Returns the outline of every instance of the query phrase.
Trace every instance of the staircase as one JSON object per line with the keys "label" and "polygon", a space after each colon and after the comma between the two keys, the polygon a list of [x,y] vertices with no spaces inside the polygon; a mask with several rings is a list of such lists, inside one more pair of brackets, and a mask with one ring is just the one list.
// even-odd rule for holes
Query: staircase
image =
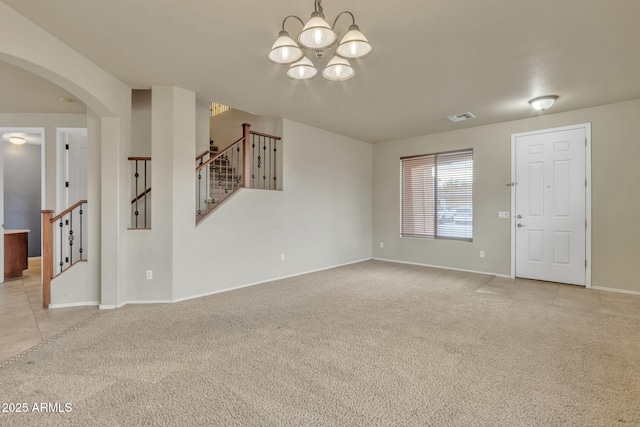
{"label": "staircase", "polygon": [[282,138],[250,130],[250,125],[246,123],[242,125],[243,132],[241,137],[222,151],[218,150],[211,141],[210,150],[196,159],[196,223],[200,222],[241,188],[249,188],[275,190],[279,189],[278,172],[278,142]]}

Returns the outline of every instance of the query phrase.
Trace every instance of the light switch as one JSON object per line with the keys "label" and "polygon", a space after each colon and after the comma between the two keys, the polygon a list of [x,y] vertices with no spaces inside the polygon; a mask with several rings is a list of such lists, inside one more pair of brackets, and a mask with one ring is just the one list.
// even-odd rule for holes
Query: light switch
{"label": "light switch", "polygon": [[501,219],[509,219],[510,217],[510,213],[507,211],[501,211],[498,213],[498,217]]}

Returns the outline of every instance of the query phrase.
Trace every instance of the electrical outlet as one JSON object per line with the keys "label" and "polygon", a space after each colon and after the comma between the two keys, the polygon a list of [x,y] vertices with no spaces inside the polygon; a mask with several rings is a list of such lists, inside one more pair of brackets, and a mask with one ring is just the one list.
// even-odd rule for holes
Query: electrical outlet
{"label": "electrical outlet", "polygon": [[147,270],[146,273],[146,279],[148,280],[152,280],[153,277],[152,270]]}
{"label": "electrical outlet", "polygon": [[480,251],[480,257],[483,258],[485,257],[485,251]]}
{"label": "electrical outlet", "polygon": [[283,254],[281,254],[281,261],[285,261],[285,255]]}
{"label": "electrical outlet", "polygon": [[380,242],[380,248],[383,248],[384,247],[384,243],[382,242]]}
{"label": "electrical outlet", "polygon": [[498,215],[499,219],[509,219],[510,215],[511,214],[507,211],[499,211]]}

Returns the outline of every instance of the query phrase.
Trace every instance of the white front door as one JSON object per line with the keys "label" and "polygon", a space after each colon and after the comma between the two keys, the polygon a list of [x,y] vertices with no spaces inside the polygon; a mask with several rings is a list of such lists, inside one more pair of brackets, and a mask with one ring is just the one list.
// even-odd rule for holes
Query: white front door
{"label": "white front door", "polygon": [[519,277],[580,285],[586,285],[586,157],[587,127],[583,125],[570,128],[552,129],[531,133],[513,135],[515,154],[515,276]]}

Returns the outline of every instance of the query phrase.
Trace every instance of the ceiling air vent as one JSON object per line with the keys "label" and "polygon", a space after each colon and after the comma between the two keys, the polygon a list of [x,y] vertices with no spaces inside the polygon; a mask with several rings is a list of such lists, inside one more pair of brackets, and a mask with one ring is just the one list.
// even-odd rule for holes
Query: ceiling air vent
{"label": "ceiling air vent", "polygon": [[447,117],[450,121],[455,122],[457,122],[475,118],[476,116],[470,112],[465,112],[467,113],[456,114],[458,115],[452,115]]}

